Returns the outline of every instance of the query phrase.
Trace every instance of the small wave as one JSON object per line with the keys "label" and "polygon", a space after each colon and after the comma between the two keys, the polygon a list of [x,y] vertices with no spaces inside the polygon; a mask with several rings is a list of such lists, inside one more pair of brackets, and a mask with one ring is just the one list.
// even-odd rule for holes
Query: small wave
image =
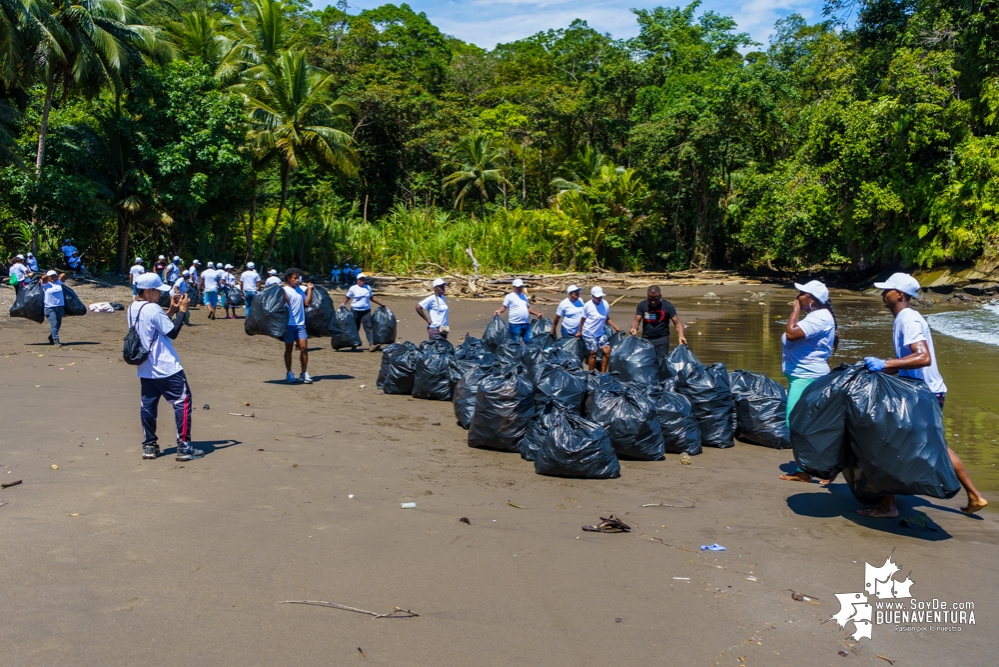
{"label": "small wave", "polygon": [[990,304],[974,310],[945,312],[928,315],[926,319],[933,330],[945,335],[964,340],[999,346],[999,305]]}

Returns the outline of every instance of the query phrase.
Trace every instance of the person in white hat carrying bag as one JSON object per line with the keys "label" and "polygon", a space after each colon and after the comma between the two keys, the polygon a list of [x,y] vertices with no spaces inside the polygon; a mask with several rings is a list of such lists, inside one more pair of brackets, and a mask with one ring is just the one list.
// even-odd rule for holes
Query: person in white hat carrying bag
{"label": "person in white hat carrying bag", "polygon": [[261,278],[258,272],[256,271],[254,262],[248,262],[245,269],[240,275],[240,281],[244,299],[244,315],[248,316],[254,298],[260,290]]}
{"label": "person in white hat carrying bag", "polygon": [[576,335],[582,339],[589,354],[588,367],[591,371],[595,369],[598,349],[603,353],[601,373],[607,371],[611,349],[605,329],[608,325],[616,332],[620,332],[620,328],[609,318],[610,307],[604,298],[605,294],[601,287],[595,286],[590,289],[591,300],[585,303],[579,329]]}
{"label": "person in white hat carrying bag", "polygon": [[[558,304],[553,324],[553,336],[570,337],[576,336],[583,313],[584,304],[580,298],[580,288],[574,284],[568,286],[566,290],[567,297]],[[561,330],[559,327],[561,322]]]}
{"label": "person in white hat carrying bag", "polygon": [[372,302],[380,306],[386,305],[373,296],[373,290],[367,283],[367,279],[365,273],[359,273],[356,279],[356,284],[350,287],[341,303],[341,307],[346,305],[349,300],[351,304],[351,311],[354,317],[356,326],[359,334],[362,324],[369,344],[369,351],[374,352],[379,348],[373,344],[371,308]]}
{"label": "person in white hat carrying bag", "polygon": [[449,331],[449,308],[446,298],[445,291],[447,284],[445,280],[438,278],[432,282],[433,293],[418,303],[415,309],[417,314],[427,322],[428,339],[443,337],[446,341]]}
{"label": "person in white hat carrying bag", "polygon": [[542,314],[531,307],[529,297],[523,293],[524,283],[522,279],[517,278],[512,281],[513,292],[507,293],[500,308],[494,314],[499,315],[509,310],[508,321],[509,336],[513,341],[522,340],[526,343],[531,342],[532,336],[530,325],[530,315],[541,318]]}

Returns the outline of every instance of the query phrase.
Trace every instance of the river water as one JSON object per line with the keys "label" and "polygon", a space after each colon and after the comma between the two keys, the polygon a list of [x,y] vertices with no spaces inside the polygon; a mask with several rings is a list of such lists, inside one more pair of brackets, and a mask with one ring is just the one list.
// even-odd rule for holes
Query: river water
{"label": "river water", "polygon": [[[961,456],[979,489],[989,498],[999,500],[999,390],[999,305],[961,305],[944,304],[931,308],[915,307],[924,314],[932,328],[938,364],[948,389],[944,415],[948,444]],[[694,320],[686,335],[691,349],[704,363],[725,362],[729,370],[743,369],[763,372],[787,385],[781,373],[781,338],[795,290],[761,287],[757,290],[772,292],[752,301],[749,294],[721,294],[720,298],[688,297],[669,297],[684,321]],[[866,356],[894,357],[891,337],[893,318],[881,303],[880,295],[867,295],[857,292],[834,290],[832,296],[839,324],[840,346],[829,364],[834,367],[843,361],[852,363]],[[638,301],[630,298],[617,305],[616,312],[624,311]]]}

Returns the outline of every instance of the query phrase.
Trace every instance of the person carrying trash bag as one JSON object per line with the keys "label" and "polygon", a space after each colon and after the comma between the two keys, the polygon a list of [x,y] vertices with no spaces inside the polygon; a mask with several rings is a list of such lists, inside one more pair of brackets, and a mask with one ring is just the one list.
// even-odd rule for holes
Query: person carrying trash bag
{"label": "person carrying trash bag", "polygon": [[762,373],[740,370],[729,373],[730,387],[735,403],[737,419],[737,435],[751,443],[777,449],[787,449],[791,447],[787,422],[787,391],[780,385]]}
{"label": "person carrying trash bag", "polygon": [[661,363],[668,355],[670,348],[670,339],[669,326],[672,321],[677,331],[678,344],[682,345],[687,343],[684,333],[685,328],[678,316],[675,308],[672,303],[662,298],[661,288],[655,284],[647,288],[646,299],[640,302],[636,309],[636,314],[630,332],[633,337],[637,334],[638,326],[642,326],[642,338],[652,344],[655,351],[657,363]]}
{"label": "person carrying trash bag", "polygon": [[589,354],[588,361],[588,368],[592,371],[596,366],[597,351],[602,352],[603,356],[601,372],[607,372],[611,350],[611,345],[605,331],[605,327],[609,326],[616,332],[620,332],[620,328],[609,318],[610,307],[604,298],[605,293],[600,286],[595,286],[590,289],[591,300],[584,304],[584,309],[576,336],[582,339]]}
{"label": "person carrying trash bag", "polygon": [[508,319],[508,330],[510,339],[516,341],[531,342],[533,334],[530,325],[530,315],[541,318],[542,314],[531,307],[529,297],[523,293],[524,282],[519,277],[512,281],[513,291],[505,295],[501,307],[495,311],[494,315],[499,316],[509,310]]}
{"label": "person carrying trash bag", "polygon": [[449,331],[449,308],[445,292],[448,283],[443,278],[435,278],[432,284],[433,293],[419,302],[415,308],[415,312],[427,323],[427,336],[429,340],[439,336],[447,339]]}
{"label": "person carrying trash bag", "polygon": [[659,370],[656,350],[652,343],[631,334],[611,351],[608,367],[609,372],[617,373],[621,382],[634,382],[643,386],[659,384]]}
{"label": "person carrying trash bag", "polygon": [[[818,378],[822,378],[830,372],[828,360],[838,346],[837,322],[827,287],[820,281],[815,280],[802,284],[793,284],[800,291],[795,299],[782,336],[782,371],[789,384],[786,411],[786,421],[790,425],[790,415],[805,389]],[[809,473],[799,468],[795,473],[782,475],[780,479],[787,481],[799,481],[809,483],[812,479]],[[822,478],[820,484],[829,484],[829,479]]]}
{"label": "person carrying trash bag", "polygon": [[[938,370],[932,336],[929,325],[920,313],[911,308],[911,299],[919,294],[920,286],[918,281],[907,273],[894,273],[886,282],[875,282],[874,286],[882,291],[882,303],[894,316],[892,337],[896,358],[885,360],[874,357],[865,357],[864,364],[869,371],[896,374],[903,378],[910,378],[924,382],[936,397],[941,411],[944,405],[947,388]],[[961,508],[962,513],[973,514],[984,508],[988,503],[974,485],[960,457],[948,446],[947,452],[957,478],[967,494],[967,505]],[[898,514],[894,495],[885,495],[877,507],[857,512],[864,516],[878,518],[893,518]]]}
{"label": "person carrying trash bag", "polygon": [[416,371],[412,393],[413,398],[447,401],[452,400],[453,354],[454,348],[449,342],[441,338],[435,338],[420,345],[420,355],[415,367]]}
{"label": "person carrying trash bag", "polygon": [[63,290],[65,277],[65,273],[60,274],[53,270],[49,270],[41,279],[40,283],[44,296],[44,314],[50,325],[50,333],[48,337],[49,344],[59,347],[64,347],[59,338],[59,333],[65,311],[65,300]]}
{"label": "person carrying trash bag", "polygon": [[646,394],[656,410],[656,414],[660,423],[665,453],[677,454],[686,453],[692,456],[702,454],[701,434],[699,425],[694,417],[690,401],[684,396],[665,389],[660,385],[653,385],[646,388]]}
{"label": "person carrying trash bag", "polygon": [[687,397],[691,404],[693,413],[700,427],[703,445],[721,448],[728,448],[734,446],[734,402],[730,388],[727,370],[724,363],[718,363],[694,368],[677,377],[676,392]]}
{"label": "person carrying trash bag", "polygon": [[394,344],[387,346],[383,352],[381,365],[375,386],[387,394],[412,395],[416,372],[416,365],[420,356],[420,350],[412,343],[407,341],[400,344]]}
{"label": "person carrying trash bag", "polygon": [[523,367],[512,365],[497,365],[492,372],[481,380],[478,386],[474,411],[469,427],[467,440],[469,447],[509,452],[520,452],[520,444],[535,410],[532,386]]}
{"label": "person carrying trash bag", "polygon": [[248,317],[252,306],[253,300],[261,289],[261,278],[258,272],[256,271],[254,262],[248,262],[244,271],[241,273],[239,278],[242,290],[244,301],[244,317]]}
{"label": "person carrying trash bag", "polygon": [[573,478],[596,479],[611,479],[620,477],[620,465],[609,434],[605,428],[568,411],[555,410],[547,424],[548,428],[541,445],[534,454],[535,472],[542,475]]}
{"label": "person carrying trash bag", "polygon": [[[358,345],[360,341],[360,330],[363,326],[369,346],[369,352],[376,352],[381,346],[375,343],[372,327],[371,302],[383,307],[386,305],[373,296],[373,290],[367,283],[367,276],[361,272],[356,279],[356,284],[351,286],[344,297],[341,307],[345,307],[350,300],[350,310],[354,320],[354,328],[358,335]],[[356,349],[355,345],[352,349]]]}
{"label": "person carrying trash bag", "polygon": [[617,457],[635,460],[659,461],[665,458],[664,443],[660,424],[656,412],[656,408],[644,393],[645,389],[618,381],[611,381],[596,387],[593,394],[592,408],[586,417],[608,430]]}
{"label": "person carrying trash bag", "polygon": [[823,480],[833,480],[846,466],[846,431],[847,387],[864,368],[862,364],[849,366],[844,363],[831,372],[809,384],[788,416],[791,443],[798,470]]}

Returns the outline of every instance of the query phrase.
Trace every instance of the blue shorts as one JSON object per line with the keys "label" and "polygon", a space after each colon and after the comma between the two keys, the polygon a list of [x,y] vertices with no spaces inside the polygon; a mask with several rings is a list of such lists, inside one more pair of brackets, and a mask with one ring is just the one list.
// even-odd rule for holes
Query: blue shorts
{"label": "blue shorts", "polygon": [[575,337],[578,330],[578,325],[576,331],[571,331],[567,330],[565,326],[561,326],[561,336],[566,338],[571,337]]}
{"label": "blue shorts", "polygon": [[218,291],[205,291],[203,295],[203,301],[205,305],[215,308],[218,306],[218,299],[219,295]]}
{"label": "blue shorts", "polygon": [[137,287],[134,283],[133,286],[133,296],[137,296]]}
{"label": "blue shorts", "polygon": [[584,334],[581,336],[588,352],[595,353],[601,348],[609,345],[609,339],[606,334],[602,334],[598,337],[594,338]]}
{"label": "blue shorts", "polygon": [[526,344],[532,341],[532,332],[529,324],[509,324],[508,326],[510,338],[515,341],[522,339]]}
{"label": "blue shorts", "polygon": [[289,324],[284,337],[284,343],[294,343],[298,340],[307,340],[308,338],[307,330],[305,325],[293,325]]}

